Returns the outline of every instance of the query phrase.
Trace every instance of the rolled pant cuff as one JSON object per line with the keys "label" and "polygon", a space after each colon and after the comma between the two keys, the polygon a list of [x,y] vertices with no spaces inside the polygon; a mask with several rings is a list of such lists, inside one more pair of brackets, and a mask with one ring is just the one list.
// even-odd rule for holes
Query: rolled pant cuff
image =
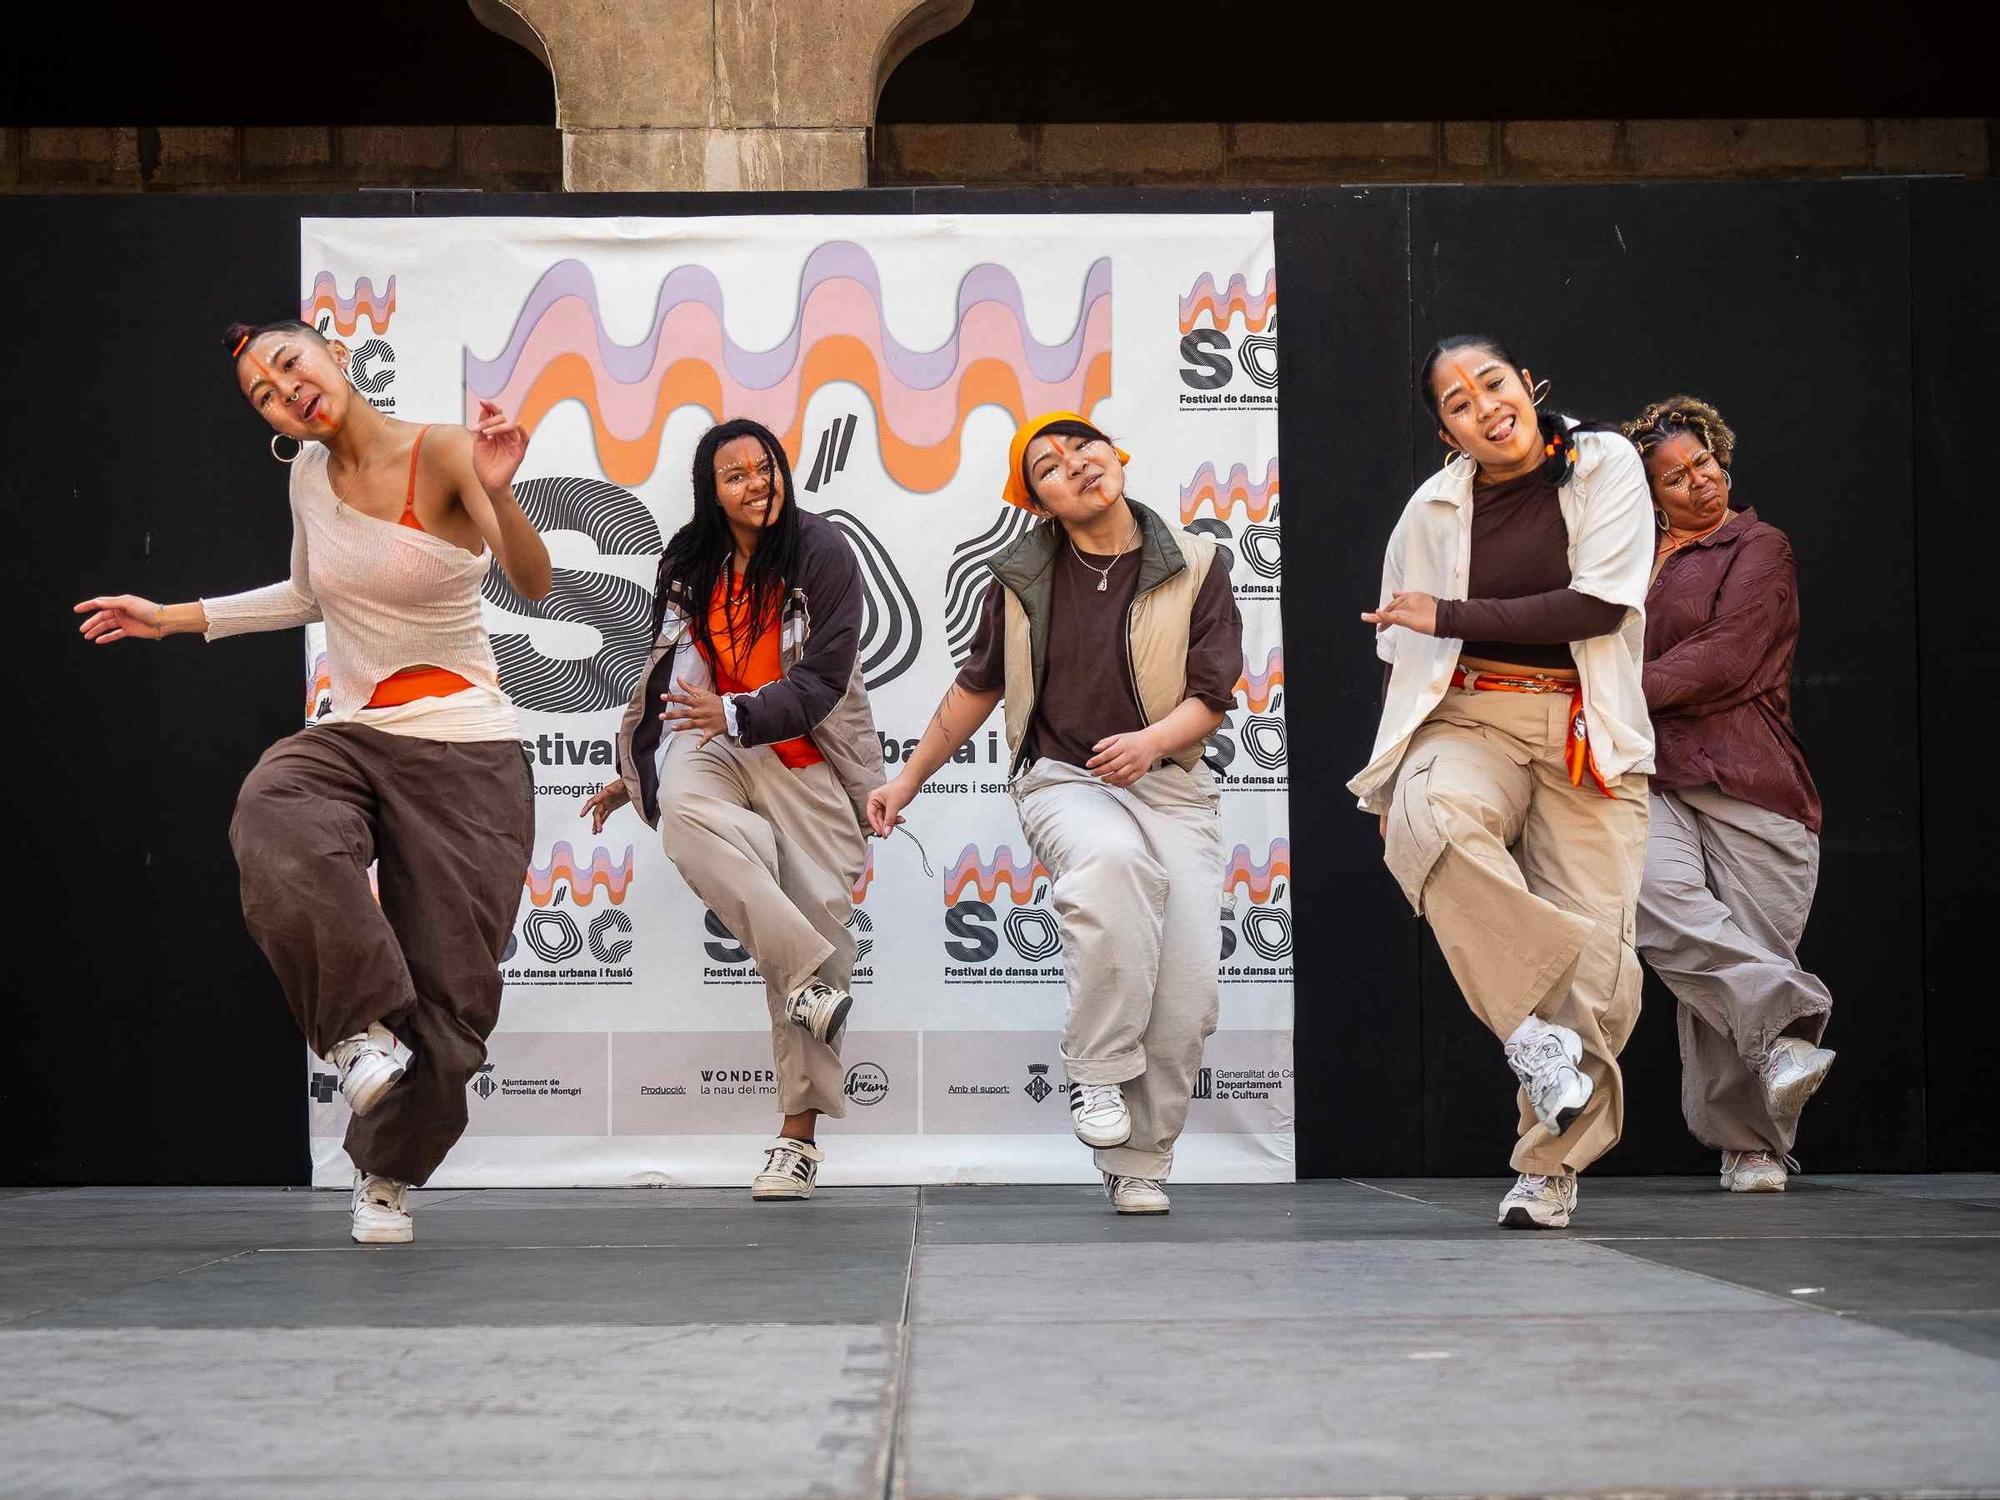
{"label": "rolled pant cuff", "polygon": [[837,1096],[830,1100],[808,1087],[795,1096],[788,1097],[782,1089],[780,1096],[780,1111],[788,1117],[809,1110],[815,1111],[823,1118],[842,1119],[846,1116],[845,1099]]}
{"label": "rolled pant cuff", "polygon": [[835,952],[835,947],[831,942],[821,938],[819,951],[816,956],[789,975],[778,975],[778,982],[783,988],[784,995],[789,997],[816,975],[819,970]]}
{"label": "rolled pant cuff", "polygon": [[1117,1175],[1164,1182],[1170,1174],[1173,1157],[1172,1151],[1162,1152],[1149,1151],[1126,1147],[1119,1147],[1106,1150],[1093,1150],[1093,1161],[1099,1170]]}
{"label": "rolled pant cuff", "polygon": [[1065,1052],[1063,1058],[1067,1078],[1071,1082],[1083,1084],[1114,1084],[1127,1082],[1142,1075],[1148,1068],[1143,1044],[1109,1057],[1084,1059],[1074,1058]]}

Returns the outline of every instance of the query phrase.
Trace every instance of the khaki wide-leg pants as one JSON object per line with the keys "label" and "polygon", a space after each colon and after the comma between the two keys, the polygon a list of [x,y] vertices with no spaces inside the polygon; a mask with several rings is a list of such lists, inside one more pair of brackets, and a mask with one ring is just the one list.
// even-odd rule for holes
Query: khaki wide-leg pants
{"label": "khaki wide-leg pants", "polygon": [[[449,743],[391,734],[351,723],[312,726],[272,745],[243,783],[230,827],[247,927],[271,963],[307,1042],[320,1055],[379,1020],[413,1053],[407,1072],[367,1117],[350,1121],[344,1148],[359,1169],[414,1185],[425,1183],[467,1124],[466,1087],[484,1061],[501,1002],[500,961],[519,905],[534,838],[533,781],[518,740]],[[371,860],[376,863],[379,902],[367,876]]]}
{"label": "khaki wide-leg pants", "polygon": [[792,992],[814,975],[844,991],[851,981],[857,943],[846,925],[852,916],[852,890],[865,862],[866,845],[851,803],[830,765],[822,762],[794,771],[767,746],[743,748],[719,736],[700,745],[698,735],[680,732],[668,744],[658,790],[664,850],[692,889],[752,957],[765,981],[781,1112],[790,1115],[813,1109],[832,1118],[845,1117],[844,1076],[838,1052],[789,1020],[784,1003]]}
{"label": "khaki wide-leg pants", "polygon": [[1415,733],[1399,768],[1386,834],[1385,860],[1412,904],[1429,922],[1459,986],[1477,1017],[1502,1040],[1532,1014],[1578,1032],[1594,1093],[1584,1111],[1559,1138],[1541,1127],[1522,1093],[1514,1170],[1542,1175],[1586,1167],[1614,1146],[1622,1131],[1623,1079],[1616,1061],[1637,1020],[1642,978],[1634,943],[1634,911],[1642,875],[1647,825],[1647,777],[1627,773],[1605,795],[1590,780],[1573,787],[1564,763],[1570,703],[1566,695],[1452,689]]}
{"label": "khaki wide-leg pants", "polygon": [[1219,1010],[1219,914],[1224,860],[1218,824],[1219,791],[1206,765],[1188,771],[1173,763],[1154,769],[1129,788],[1112,788],[1081,768],[1043,757],[1019,776],[1012,789],[1020,821],[1035,856],[1048,868],[1065,957],[1068,1007],[1062,1054],[1072,1082],[1121,1084],[1132,1119],[1132,1134],[1126,1146],[1093,1152],[1100,1171],[1157,1180],[1168,1177],[1207,1037],[1215,1029]]}
{"label": "khaki wide-leg pants", "polygon": [[1816,891],[1819,839],[1800,823],[1706,787],[1653,792],[1645,877],[1638,903],[1638,948],[1678,1000],[1684,1113],[1694,1137],[1717,1150],[1788,1152],[1795,1139],[1798,1117],[1775,1118],[1764,1104],[1759,1061],[1780,1035],[1801,1036],[1817,1044],[1826,1026],[1832,998],[1822,980],[1798,967],[1796,950]]}

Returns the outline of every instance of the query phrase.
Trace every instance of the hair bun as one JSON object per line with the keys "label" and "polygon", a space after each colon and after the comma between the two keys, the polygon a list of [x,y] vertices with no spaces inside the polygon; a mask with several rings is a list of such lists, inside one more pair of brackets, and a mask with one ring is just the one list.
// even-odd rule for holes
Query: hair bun
{"label": "hair bun", "polygon": [[255,333],[255,325],[240,320],[229,324],[224,332],[224,343],[232,359],[239,356]]}

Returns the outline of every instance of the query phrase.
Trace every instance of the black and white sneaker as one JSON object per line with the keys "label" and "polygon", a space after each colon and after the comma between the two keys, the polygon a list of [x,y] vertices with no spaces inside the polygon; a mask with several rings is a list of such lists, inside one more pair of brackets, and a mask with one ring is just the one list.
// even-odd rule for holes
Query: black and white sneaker
{"label": "black and white sneaker", "polygon": [[1511,1229],[1560,1229],[1568,1226],[1577,1202],[1578,1180],[1575,1171],[1565,1171],[1554,1175],[1520,1174],[1516,1184],[1503,1198],[1499,1206],[1498,1224]]}
{"label": "black and white sneaker", "polygon": [[763,1201],[804,1200],[810,1197],[814,1189],[818,1166],[824,1161],[824,1154],[814,1143],[781,1136],[773,1140],[765,1153],[765,1165],[754,1177],[751,1190],[752,1200]]}
{"label": "black and white sneaker", "polygon": [[371,1024],[367,1031],[341,1041],[328,1050],[327,1059],[337,1070],[339,1087],[353,1114],[360,1118],[371,1112],[389,1090],[404,1074],[406,1068],[395,1058],[395,1037],[380,1022]]}
{"label": "black and white sneaker", "polygon": [[1567,1130],[1590,1100],[1594,1089],[1590,1078],[1581,1069],[1583,1050],[1580,1036],[1570,1028],[1531,1018],[1530,1029],[1520,1040],[1506,1043],[1506,1059],[1515,1073],[1539,1122],[1551,1133],[1559,1136]]}
{"label": "black and white sneaker", "polygon": [[408,1205],[406,1184],[377,1174],[365,1174],[357,1171],[351,1202],[351,1239],[360,1244],[407,1244],[413,1240],[413,1227]]}
{"label": "black and white sneaker", "polygon": [[787,997],[787,1013],[790,1020],[810,1033],[815,1039],[832,1046],[836,1044],[845,1026],[853,1002],[850,994],[813,977]]}
{"label": "black and white sneaker", "polygon": [[1075,1133],[1083,1143],[1097,1149],[1111,1149],[1126,1144],[1131,1136],[1133,1123],[1119,1084],[1093,1084],[1070,1082],[1068,1089]]}

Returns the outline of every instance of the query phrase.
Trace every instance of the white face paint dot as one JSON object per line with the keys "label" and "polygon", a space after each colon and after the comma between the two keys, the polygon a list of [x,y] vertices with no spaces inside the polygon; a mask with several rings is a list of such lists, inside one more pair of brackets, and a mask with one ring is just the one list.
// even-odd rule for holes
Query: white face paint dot
{"label": "white face paint dot", "polygon": [[1445,1350],[1419,1350],[1407,1353],[1406,1358],[1410,1360],[1443,1360],[1453,1358],[1453,1352]]}
{"label": "white face paint dot", "polygon": [[1790,1289],[1790,1295],[1800,1296],[1819,1294],[1825,1291],[1824,1287],[1805,1286]]}

